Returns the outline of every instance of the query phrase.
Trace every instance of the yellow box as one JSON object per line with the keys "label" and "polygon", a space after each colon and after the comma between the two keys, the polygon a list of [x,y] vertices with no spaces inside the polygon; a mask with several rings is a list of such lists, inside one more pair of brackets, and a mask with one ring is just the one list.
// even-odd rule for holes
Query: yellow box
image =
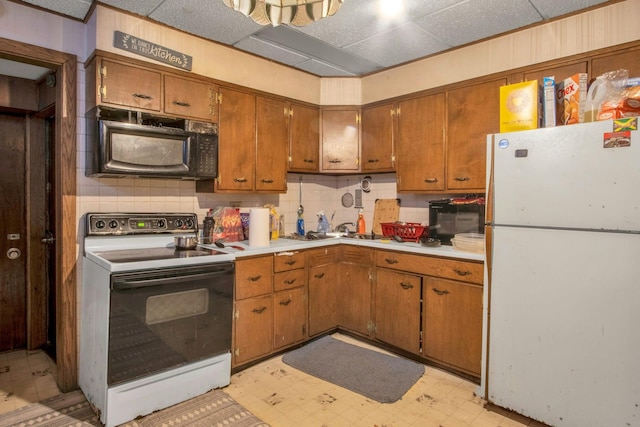
{"label": "yellow box", "polygon": [[500,87],[500,132],[508,132],[539,128],[539,86],[537,81],[528,81],[515,84],[507,85]]}

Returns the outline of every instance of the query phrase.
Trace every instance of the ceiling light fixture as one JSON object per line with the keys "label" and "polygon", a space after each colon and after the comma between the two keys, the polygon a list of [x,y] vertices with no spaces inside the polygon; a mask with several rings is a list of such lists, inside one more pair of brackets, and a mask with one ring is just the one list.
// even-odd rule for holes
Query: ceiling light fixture
{"label": "ceiling light fixture", "polygon": [[345,0],[223,0],[225,5],[250,17],[257,23],[261,25],[271,25],[275,26],[282,25],[304,26],[323,18],[334,15]]}

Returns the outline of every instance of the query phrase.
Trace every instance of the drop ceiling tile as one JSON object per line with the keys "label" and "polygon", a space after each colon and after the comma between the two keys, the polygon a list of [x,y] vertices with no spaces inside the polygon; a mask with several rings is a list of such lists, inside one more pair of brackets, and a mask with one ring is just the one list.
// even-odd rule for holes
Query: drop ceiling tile
{"label": "drop ceiling tile", "polygon": [[348,46],[405,23],[417,17],[422,17],[465,0],[439,0],[421,1],[393,0],[399,4],[403,4],[403,13],[393,20],[387,19],[378,13],[377,2],[370,0],[347,0],[341,7],[335,15],[315,22],[304,27],[297,28],[299,31],[337,47]]}
{"label": "drop ceiling tile", "polygon": [[225,6],[222,0],[171,0],[162,2],[149,16],[150,18],[167,24],[172,27],[206,38],[227,44],[233,44],[257,31],[263,27],[251,19]]}
{"label": "drop ceiling tile", "polygon": [[32,80],[38,80],[50,72],[52,71],[47,68],[9,60],[8,59],[0,58],[0,75],[16,77]]}
{"label": "drop ceiling tile", "polygon": [[543,20],[528,0],[470,0],[417,20],[416,24],[441,41],[453,47],[479,40]]}
{"label": "drop ceiling tile", "polygon": [[64,15],[83,20],[90,8],[93,0],[25,0],[26,3],[41,7],[46,9],[55,11]]}
{"label": "drop ceiling tile", "polygon": [[250,36],[243,39],[234,45],[236,48],[261,56],[274,60],[281,63],[294,66],[310,59],[309,57],[268,42],[255,37]]}
{"label": "drop ceiling tile", "polygon": [[561,1],[553,0],[531,0],[532,4],[545,19],[553,18],[559,16],[572,12],[576,10],[582,9],[607,2],[607,0],[565,0]]}
{"label": "drop ceiling tile", "polygon": [[134,1],[128,0],[100,0],[101,3],[124,10],[141,15],[147,16],[155,10],[159,5],[166,0],[138,0]]}
{"label": "drop ceiling tile", "polygon": [[322,77],[345,77],[354,76],[354,74],[342,69],[334,67],[328,64],[312,59],[309,60],[304,62],[297,65],[296,64],[296,68],[303,70]]}
{"label": "drop ceiling tile", "polygon": [[448,46],[425,32],[419,27],[412,23],[408,23],[379,34],[344,48],[351,53],[386,66],[391,66],[412,60],[416,58],[423,57],[447,49]]}

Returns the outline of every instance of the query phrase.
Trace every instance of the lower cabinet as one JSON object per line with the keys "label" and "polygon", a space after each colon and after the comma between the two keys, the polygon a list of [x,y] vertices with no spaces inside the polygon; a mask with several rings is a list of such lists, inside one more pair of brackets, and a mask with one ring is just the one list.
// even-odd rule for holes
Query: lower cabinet
{"label": "lower cabinet", "polygon": [[364,335],[370,335],[371,330],[372,276],[372,267],[373,249],[362,247],[343,245],[340,249],[340,262],[338,266],[339,286],[339,297],[337,302],[338,318],[338,323],[341,328]]}
{"label": "lower cabinet", "polygon": [[424,281],[423,332],[423,355],[432,360],[448,364],[480,377],[481,369],[482,327],[482,300],[483,288],[479,285],[431,277],[426,277]]}
{"label": "lower cabinet", "polygon": [[305,290],[302,286],[295,289],[278,292],[273,295],[273,325],[274,330],[273,335],[274,339],[273,344],[273,349],[277,350],[302,341],[306,338],[306,317],[307,313],[306,306]]}
{"label": "lower cabinet", "polygon": [[233,359],[233,366],[241,365],[246,362],[268,354],[272,351],[273,341],[273,298],[270,294],[266,296],[257,297],[235,302],[235,341]]}
{"label": "lower cabinet", "polygon": [[415,354],[419,354],[420,350],[421,279],[419,276],[385,269],[378,269],[376,274],[375,297],[375,338],[399,348],[409,351]]}
{"label": "lower cabinet", "polygon": [[338,285],[337,262],[338,246],[332,246],[325,248],[312,250],[308,252],[307,260],[309,265],[308,272],[309,304],[309,336],[314,336],[332,329],[338,326],[338,303],[340,288]]}

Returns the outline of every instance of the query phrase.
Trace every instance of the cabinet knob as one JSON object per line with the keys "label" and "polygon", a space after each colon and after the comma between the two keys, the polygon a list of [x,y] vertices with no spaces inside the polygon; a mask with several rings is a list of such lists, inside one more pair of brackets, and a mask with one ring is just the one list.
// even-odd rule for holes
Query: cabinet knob
{"label": "cabinet knob", "polygon": [[413,288],[413,285],[411,283],[405,282],[401,282],[400,285],[404,290],[408,290]]}
{"label": "cabinet knob", "polygon": [[148,95],[135,93],[131,96],[138,98],[146,100],[150,100],[154,98]]}
{"label": "cabinet knob", "polygon": [[455,177],[454,180],[461,182],[468,181],[471,179],[468,177]]}
{"label": "cabinet knob", "polygon": [[245,177],[241,177],[239,178],[234,178],[234,182],[239,183],[246,183],[248,181]]}
{"label": "cabinet knob", "polygon": [[254,282],[259,281],[262,277],[262,275],[256,275],[258,276],[253,276],[248,278],[248,280]]}
{"label": "cabinet knob", "polygon": [[294,284],[296,281],[296,279],[289,279],[284,281],[285,284],[290,285]]}
{"label": "cabinet knob", "polygon": [[471,271],[465,271],[457,269],[452,270],[458,275],[461,276],[466,276],[472,274]]}
{"label": "cabinet knob", "polygon": [[257,314],[261,314],[268,308],[265,306],[262,307],[253,309],[252,312]]}
{"label": "cabinet knob", "polygon": [[284,306],[288,306],[292,301],[290,298],[284,301],[280,301],[279,304],[280,305]]}
{"label": "cabinet knob", "polygon": [[172,103],[177,106],[186,107],[188,107],[187,108],[191,106],[190,104],[186,102],[174,101]]}
{"label": "cabinet knob", "polygon": [[274,180],[270,179],[263,179],[260,181],[266,184],[270,184],[274,182]]}
{"label": "cabinet knob", "polygon": [[391,265],[399,263],[397,259],[393,259],[385,258],[385,262],[388,264],[392,264]]}
{"label": "cabinet knob", "polygon": [[325,275],[325,273],[320,273],[313,276],[318,279],[322,279]]}
{"label": "cabinet knob", "polygon": [[438,179],[436,178],[428,178],[424,180],[424,182],[429,183],[437,183],[438,181]]}

